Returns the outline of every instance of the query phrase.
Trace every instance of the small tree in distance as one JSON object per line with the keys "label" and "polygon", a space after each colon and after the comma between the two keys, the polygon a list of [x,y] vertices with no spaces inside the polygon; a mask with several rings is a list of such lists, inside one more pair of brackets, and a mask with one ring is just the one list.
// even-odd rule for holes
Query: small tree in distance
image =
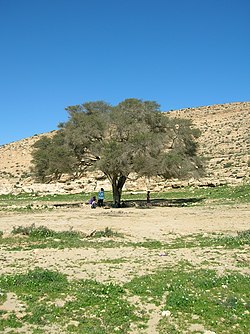
{"label": "small tree in distance", "polygon": [[[160,107],[155,101],[147,101],[131,98],[123,101],[116,106],[112,106],[102,101],[90,102],[66,108],[69,114],[69,121],[59,125],[60,129],[50,141],[44,138],[36,142],[33,154],[34,171],[38,177],[52,174],[56,177],[69,172],[78,176],[88,168],[96,168],[102,171],[111,182],[114,202],[119,207],[123,187],[130,173],[135,172],[140,176],[161,176],[167,179],[199,175],[203,171],[200,159],[197,155],[197,145],[196,140],[200,131],[194,128],[190,120],[169,117],[167,113],[160,112]],[[46,158],[44,164],[44,154]]]}

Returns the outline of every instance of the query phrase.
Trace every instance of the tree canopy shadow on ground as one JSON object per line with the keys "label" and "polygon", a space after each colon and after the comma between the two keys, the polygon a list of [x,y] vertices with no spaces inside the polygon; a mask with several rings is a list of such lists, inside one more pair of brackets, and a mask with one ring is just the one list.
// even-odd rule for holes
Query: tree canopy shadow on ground
{"label": "tree canopy shadow on ground", "polygon": [[[146,200],[122,200],[121,203],[120,208],[133,207],[139,207],[143,208],[144,207],[181,207],[196,203],[202,202],[205,198],[188,198],[168,199],[158,198],[156,199],[151,199],[149,204]],[[108,206],[115,208],[116,206],[111,202],[104,203]]]}
{"label": "tree canopy shadow on ground", "polygon": [[[146,200],[138,200],[132,199],[126,200],[122,200],[120,206],[115,205],[112,201],[105,201],[104,206],[104,207],[109,208],[123,208],[136,207],[140,208],[159,207],[182,207],[193,204],[201,202],[206,198],[183,198],[173,199],[157,198],[155,199],[151,199],[149,205]],[[51,204],[55,207],[80,207],[82,204],[82,202],[63,202],[61,203],[57,203]]]}

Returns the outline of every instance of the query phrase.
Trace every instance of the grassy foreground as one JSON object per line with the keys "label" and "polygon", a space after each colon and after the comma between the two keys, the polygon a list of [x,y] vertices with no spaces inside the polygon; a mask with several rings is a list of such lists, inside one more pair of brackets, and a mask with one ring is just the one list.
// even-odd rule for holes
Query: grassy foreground
{"label": "grassy foreground", "polygon": [[[16,299],[16,307],[9,310],[0,309],[0,333],[19,333],[19,329],[25,329],[25,333],[61,333],[94,333],[98,334],[121,333],[145,333],[151,316],[154,309],[158,320],[154,333],[206,333],[249,333],[250,323],[250,305],[249,276],[230,269],[220,276],[215,270],[204,268],[197,268],[187,262],[182,261],[166,268],[157,268],[152,273],[139,276],[135,274],[129,282],[122,284],[112,283],[103,283],[89,279],[78,279],[69,280],[66,275],[57,271],[37,267],[28,270],[24,273],[4,275],[0,275],[0,304],[5,305],[10,297]],[[108,247],[115,249],[122,247],[146,248],[151,251],[156,250],[160,252],[185,248],[195,249],[199,248],[207,250],[218,246],[217,250],[228,249],[238,252],[250,247],[250,231],[242,232],[233,237],[217,235],[202,237],[198,235],[178,238],[167,244],[149,240],[142,243],[129,243],[108,228],[103,231],[98,231],[89,239],[79,233],[71,231],[61,232],[53,231],[45,227],[37,227],[33,225],[29,227],[20,227],[14,228],[10,237],[0,239],[2,248],[9,251],[9,257],[12,252],[52,247],[56,249],[60,243],[60,248],[75,247],[94,249]],[[240,266],[249,269],[249,263],[245,262]],[[116,263],[122,264],[122,259],[117,259]]]}
{"label": "grassy foreground", "polygon": [[[157,326],[157,332],[162,333],[190,333],[193,324],[199,324],[199,328],[205,328],[216,333],[249,333],[250,324],[249,317],[249,277],[232,272],[220,277],[212,270],[183,270],[184,268],[179,267],[172,269],[159,271],[153,274],[135,278],[130,282],[122,286],[115,284],[105,284],[92,280],[86,280],[68,281],[66,276],[57,272],[36,268],[23,275],[0,276],[1,300],[5,300],[8,292],[15,293],[22,306],[21,310],[7,314],[1,310],[2,319],[0,325],[0,331],[12,328],[11,333],[17,333],[16,329],[26,325],[32,333],[44,333],[44,327],[50,328],[53,324],[62,333],[130,333],[132,323],[139,333],[139,329],[145,329],[148,318],[144,308],[148,303],[157,305],[162,304],[161,310],[162,316]],[[140,303],[131,304],[131,296],[139,296]]]}
{"label": "grassy foreground", "polygon": [[[233,236],[221,234],[199,234],[175,237],[168,241],[148,240],[141,242],[133,242],[108,227],[102,231],[97,231],[91,236],[74,231],[54,231],[45,226],[18,226],[13,229],[11,235],[5,236],[0,232],[1,262],[2,267],[8,267],[8,259],[20,253],[19,262],[11,262],[9,273],[0,275],[0,333],[16,334],[21,333],[30,334],[57,333],[96,334],[145,334],[151,323],[151,332],[162,334],[248,334],[250,330],[250,264],[248,255],[250,248],[250,230],[242,231]],[[123,283],[112,280],[102,282],[95,279],[79,279],[70,277],[58,270],[26,264],[25,259],[26,254],[39,254],[41,250],[51,252],[56,256],[57,252],[62,250],[68,253],[71,249],[97,251],[101,254],[105,248],[115,253],[121,248],[124,253],[139,250],[147,254],[144,258],[133,258],[134,263],[145,269],[143,274],[134,270],[130,279]],[[202,200],[191,204],[205,205],[206,201],[217,204],[249,203],[249,185],[240,187],[224,187],[204,189],[180,189],[159,195],[162,199],[179,199],[183,200],[193,198]],[[20,203],[25,207],[36,201],[84,201],[83,195],[53,196],[42,197],[25,194],[17,196],[0,196],[0,201],[2,208]],[[196,254],[212,254],[198,266],[187,261],[161,262],[147,271],[151,259],[166,259],[175,253],[188,250]],[[81,259],[97,267],[100,263],[107,272],[122,267],[130,261],[123,257],[112,259],[103,257],[102,259]],[[127,201],[144,200],[144,194],[123,194]],[[229,267],[224,266],[222,255],[231,259]],[[152,194],[152,199],[160,199],[158,194]],[[33,213],[32,205],[28,210]]]}

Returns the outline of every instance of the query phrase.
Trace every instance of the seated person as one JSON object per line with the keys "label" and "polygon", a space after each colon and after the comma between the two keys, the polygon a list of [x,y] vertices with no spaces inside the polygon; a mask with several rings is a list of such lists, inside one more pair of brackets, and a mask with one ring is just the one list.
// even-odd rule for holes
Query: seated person
{"label": "seated person", "polygon": [[89,200],[88,204],[92,205],[91,206],[91,208],[96,208],[97,205],[96,196],[94,196]]}

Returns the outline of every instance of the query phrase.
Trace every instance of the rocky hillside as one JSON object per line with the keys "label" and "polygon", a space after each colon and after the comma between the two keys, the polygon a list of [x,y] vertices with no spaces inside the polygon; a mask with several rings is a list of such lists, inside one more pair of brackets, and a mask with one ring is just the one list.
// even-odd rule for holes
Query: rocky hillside
{"label": "rocky hillside", "polygon": [[222,182],[234,183],[238,180],[242,181],[249,177],[250,163],[250,101],[243,103],[233,103],[196,108],[191,108],[179,110],[171,112],[172,116],[192,119],[193,123],[200,129],[202,134],[199,140],[200,150],[200,154],[207,159],[207,177]]}
{"label": "rocky hillside", "polygon": [[[159,191],[167,187],[191,184],[200,185],[235,184],[245,182],[249,182],[250,158],[250,102],[242,102],[240,103],[232,103],[194,108],[183,109],[169,112],[171,117],[180,117],[192,119],[193,123],[201,130],[201,136],[199,139],[199,146],[200,154],[207,160],[207,169],[206,176],[199,180],[188,180],[184,183],[177,180],[164,181],[160,179],[149,180],[141,179],[137,180],[136,176],[133,174],[126,184],[126,190],[142,190],[149,189]],[[49,192],[53,193],[76,192],[84,191],[89,192],[94,191],[102,186],[106,189],[110,189],[110,185],[100,172],[93,173],[80,180],[74,181],[70,181],[66,177],[56,184],[44,185],[35,183],[30,174],[32,146],[43,134],[0,146],[0,193],[17,193],[22,191],[33,192]],[[51,133],[45,135],[53,135],[53,130]]]}

